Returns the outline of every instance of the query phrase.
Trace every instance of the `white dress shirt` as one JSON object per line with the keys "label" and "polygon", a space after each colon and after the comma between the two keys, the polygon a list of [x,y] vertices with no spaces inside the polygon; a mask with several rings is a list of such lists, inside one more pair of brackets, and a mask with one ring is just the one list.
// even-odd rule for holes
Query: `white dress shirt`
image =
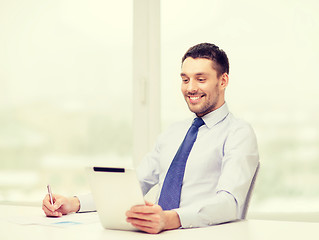
{"label": "white dress shirt", "polygon": [[[180,208],[175,209],[180,218],[182,227],[186,228],[193,227],[201,227],[230,221],[240,219],[248,191],[259,161],[256,137],[253,130],[247,122],[237,119],[229,112],[226,103],[222,107],[202,117],[206,124],[199,128],[198,135],[187,161],[181,195]],[[138,175],[144,195],[155,185],[159,183],[159,189],[161,189],[164,180],[169,167],[189,127],[191,126],[193,119],[187,120],[174,124],[165,132],[160,136],[153,151],[145,157],[138,169]],[[157,199],[158,202],[160,190]]]}
{"label": "white dress shirt", "polygon": [[[181,195],[180,206],[178,209],[174,209],[178,214],[183,228],[198,227],[202,227],[229,221],[240,219],[243,209],[247,193],[258,164],[259,160],[256,137],[253,130],[247,122],[237,119],[229,112],[226,103],[222,107],[202,117],[206,125],[199,127],[198,135],[188,158],[186,166]],[[194,118],[171,125],[164,133],[160,135],[153,151],[148,154],[143,160],[137,170],[138,177],[140,182],[143,193],[145,194],[154,186],[158,184],[160,190],[163,183],[168,169]],[[86,211],[95,209],[93,203],[91,196],[79,196],[81,207],[80,211]],[[159,190],[157,202],[160,194]]]}

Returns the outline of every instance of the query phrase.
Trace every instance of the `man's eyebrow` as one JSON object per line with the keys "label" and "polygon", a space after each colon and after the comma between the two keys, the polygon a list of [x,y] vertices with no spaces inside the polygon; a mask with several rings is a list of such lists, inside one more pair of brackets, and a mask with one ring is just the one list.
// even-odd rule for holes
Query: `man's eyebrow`
{"label": "man's eyebrow", "polygon": [[188,75],[182,72],[180,75],[181,77],[186,76]]}
{"label": "man's eyebrow", "polygon": [[[201,76],[210,75],[208,73],[200,72],[198,73],[196,73],[195,76]],[[180,75],[183,77],[184,76],[189,76],[187,74],[182,72]]]}
{"label": "man's eyebrow", "polygon": [[209,75],[207,74],[209,73],[200,72],[195,74],[197,76]]}

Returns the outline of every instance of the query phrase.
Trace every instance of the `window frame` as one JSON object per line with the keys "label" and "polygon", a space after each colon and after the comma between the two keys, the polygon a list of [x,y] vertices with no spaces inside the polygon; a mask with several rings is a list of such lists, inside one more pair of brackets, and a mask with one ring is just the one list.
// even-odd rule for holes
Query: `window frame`
{"label": "window frame", "polygon": [[133,93],[133,161],[136,166],[148,151],[150,151],[161,129],[161,122],[160,89],[161,89],[160,62],[160,0],[134,0],[133,7]]}

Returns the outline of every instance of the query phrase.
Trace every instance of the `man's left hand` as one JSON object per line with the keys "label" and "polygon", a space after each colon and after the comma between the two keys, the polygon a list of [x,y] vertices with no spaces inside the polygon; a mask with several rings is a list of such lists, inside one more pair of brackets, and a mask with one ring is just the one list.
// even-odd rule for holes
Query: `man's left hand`
{"label": "man's left hand", "polygon": [[180,227],[180,220],[178,215],[174,210],[167,211],[163,211],[159,205],[148,202],[147,201],[145,205],[139,205],[133,206],[130,210],[126,212],[127,220],[130,223],[135,227],[143,231],[154,234],[158,233],[164,230],[175,229]]}

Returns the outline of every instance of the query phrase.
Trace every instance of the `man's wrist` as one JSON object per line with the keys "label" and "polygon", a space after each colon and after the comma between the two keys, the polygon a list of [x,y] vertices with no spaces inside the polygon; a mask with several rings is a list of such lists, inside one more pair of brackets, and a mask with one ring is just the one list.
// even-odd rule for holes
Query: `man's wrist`
{"label": "man's wrist", "polygon": [[166,216],[166,223],[164,229],[165,230],[177,229],[178,228],[182,225],[181,224],[178,213],[177,212],[173,210],[168,210],[170,211],[164,211],[164,213]]}
{"label": "man's wrist", "polygon": [[72,208],[72,212],[78,212],[80,209],[80,202],[78,198],[78,197],[75,196],[70,198]]}

